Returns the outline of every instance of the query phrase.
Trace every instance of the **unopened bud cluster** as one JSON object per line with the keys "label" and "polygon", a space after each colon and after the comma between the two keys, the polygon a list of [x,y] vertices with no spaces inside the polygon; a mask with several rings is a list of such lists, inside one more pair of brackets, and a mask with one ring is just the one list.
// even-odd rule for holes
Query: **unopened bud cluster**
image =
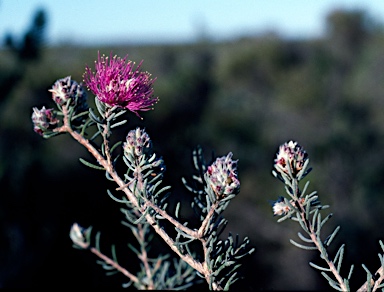
{"label": "unopened bud cluster", "polygon": [[34,107],[33,106],[32,120],[34,127],[34,131],[39,134],[42,135],[47,131],[55,128],[57,125],[59,121],[56,117],[56,112],[55,114],[54,109],[47,109],[43,106],[40,110],[38,108]]}
{"label": "unopened bud cluster", "polygon": [[237,176],[237,160],[232,160],[232,153],[230,152],[227,156],[219,157],[212,165],[208,166],[205,176],[207,182],[211,187],[215,193],[217,198],[220,199],[224,198],[232,194],[238,194],[240,187],[240,183]]}
{"label": "unopened bud cluster", "polygon": [[275,169],[281,173],[284,173],[297,179],[299,173],[304,171],[305,162],[307,161],[308,157],[307,153],[305,151],[297,142],[289,141],[280,146],[275,161]]}
{"label": "unopened bud cluster", "polygon": [[70,100],[70,105],[76,105],[78,111],[87,110],[86,96],[86,92],[83,90],[82,86],[75,81],[71,80],[71,76],[67,76],[67,77],[57,80],[49,91],[52,93],[52,98],[57,104],[61,106],[65,104]]}
{"label": "unopened bud cluster", "polygon": [[126,154],[130,154],[133,156],[139,157],[139,156],[143,155],[146,149],[149,150],[151,147],[151,141],[149,136],[145,131],[145,130],[138,127],[134,130],[129,131],[128,135],[127,133],[126,141],[123,146],[124,151]]}

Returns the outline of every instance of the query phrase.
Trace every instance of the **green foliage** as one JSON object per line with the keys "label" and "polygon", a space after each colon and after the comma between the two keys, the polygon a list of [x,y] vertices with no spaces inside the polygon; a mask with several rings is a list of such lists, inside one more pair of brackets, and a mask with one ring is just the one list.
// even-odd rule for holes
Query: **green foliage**
{"label": "green foliage", "polygon": [[[380,154],[384,146],[381,136],[384,131],[382,90],[384,84],[381,79],[383,42],[384,37],[380,22],[365,22],[370,17],[363,12],[338,11],[336,16],[346,19],[344,24],[329,20],[323,24],[334,27],[316,40],[288,40],[278,36],[250,37],[217,43],[211,42],[204,48],[211,56],[209,68],[202,68],[196,52],[201,52],[201,44],[134,46],[105,46],[102,51],[123,55],[127,53],[150,64],[153,75],[159,77],[154,86],[161,100],[155,112],[145,116],[145,123],[151,125],[150,131],[153,140],[170,142],[157,144],[156,148],[174,171],[164,179],[175,182],[175,191],[183,188],[177,184],[186,172],[185,166],[190,164],[189,151],[197,142],[222,154],[230,150],[237,154],[241,165],[242,196],[236,199],[235,207],[226,209],[226,216],[259,247],[246,271],[246,279],[254,277],[254,271],[262,262],[267,268],[258,271],[260,287],[267,289],[305,289],[322,288],[323,279],[305,268],[299,269],[290,259],[303,256],[300,251],[289,252],[284,244],[271,242],[270,238],[275,235],[288,242],[289,235],[275,227],[275,220],[269,219],[270,207],[262,194],[280,192],[279,188],[265,170],[270,168],[270,159],[277,144],[287,139],[296,139],[306,144],[315,160],[316,174],[310,182],[337,211],[333,219],[336,226],[341,225],[349,257],[369,265],[377,259],[364,260],[378,247],[364,239],[369,235],[374,240],[382,237],[381,224],[384,159]],[[85,191],[69,188],[81,179],[92,182],[97,174],[88,175],[81,171],[77,159],[83,153],[80,147],[73,146],[65,136],[56,137],[52,148],[45,145],[32,133],[29,119],[31,106],[46,101],[48,85],[54,80],[73,73],[72,78],[81,81],[84,64],[92,64],[97,49],[67,45],[58,47],[45,47],[38,62],[24,62],[22,75],[8,76],[18,66],[17,56],[8,49],[0,50],[1,106],[1,142],[0,153],[2,161],[0,172],[2,186],[9,195],[3,197],[1,215],[10,221],[9,228],[21,228],[14,234],[24,234],[27,241],[35,239],[21,222],[29,222],[32,213],[39,214],[35,222],[53,222],[50,207],[46,202],[54,200],[65,219],[83,217],[89,203],[99,205],[98,199],[81,196]],[[25,258],[25,246],[12,244],[7,229],[2,229],[2,239],[16,250],[13,254],[3,251],[4,263],[13,264],[15,270],[22,271]],[[183,90],[183,83],[188,82],[185,88],[194,89],[204,78],[211,89],[201,96],[192,96]],[[45,177],[47,189],[55,190],[56,195],[43,196],[36,177]],[[57,229],[45,224],[36,233],[54,236]],[[84,199],[68,212],[69,199]],[[176,144],[179,140],[183,141],[183,149],[172,149],[165,144]],[[42,200],[32,204],[33,193],[40,193]],[[366,277],[354,272],[357,282],[365,281]],[[54,281],[58,276],[52,273],[44,281]],[[280,274],[284,269],[292,272],[289,276]],[[11,277],[10,272],[4,268],[4,277]],[[189,195],[182,195],[181,200],[190,201]],[[59,190],[53,186],[59,183],[64,184]],[[132,121],[133,125],[143,125],[141,121]],[[184,125],[179,128],[174,116]],[[358,213],[362,220],[353,220]],[[287,254],[285,262],[278,259]],[[188,112],[188,119],[181,118]],[[344,264],[351,264],[347,257]]]}

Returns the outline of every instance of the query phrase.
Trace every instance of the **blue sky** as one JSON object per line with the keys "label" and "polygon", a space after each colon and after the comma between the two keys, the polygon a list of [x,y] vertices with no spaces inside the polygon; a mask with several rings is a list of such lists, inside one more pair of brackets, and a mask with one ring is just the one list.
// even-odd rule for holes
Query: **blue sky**
{"label": "blue sky", "polygon": [[77,44],[107,44],[119,42],[129,43],[174,42],[194,40],[203,32],[214,39],[227,38],[240,35],[259,34],[269,31],[275,31],[285,37],[314,37],[319,36],[323,33],[325,16],[334,8],[354,9],[359,8],[365,9],[370,15],[379,21],[384,20],[384,0],[220,0],[113,0],[107,1],[87,0],[0,0],[0,37],[4,36],[5,32],[10,32],[19,36],[30,24],[33,15],[38,7],[44,8],[48,16],[47,32],[49,43],[56,44],[69,42]]}

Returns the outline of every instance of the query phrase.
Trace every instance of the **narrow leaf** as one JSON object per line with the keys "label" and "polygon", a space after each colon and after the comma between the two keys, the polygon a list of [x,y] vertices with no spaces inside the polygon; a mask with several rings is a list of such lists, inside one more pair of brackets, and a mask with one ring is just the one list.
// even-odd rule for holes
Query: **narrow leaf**
{"label": "narrow leaf", "polygon": [[337,234],[340,229],[340,226],[337,226],[333,232],[325,241],[325,245],[328,246],[329,246]]}
{"label": "narrow leaf", "polygon": [[294,245],[300,248],[308,250],[317,250],[317,247],[307,246],[300,244],[291,239],[290,238],[290,242]]}
{"label": "narrow leaf", "polygon": [[80,162],[81,162],[85,165],[91,168],[93,168],[99,170],[105,170],[105,168],[101,166],[95,165],[87,161],[82,158],[79,158]]}
{"label": "narrow leaf", "polygon": [[322,271],[328,272],[332,270],[329,268],[325,268],[317,265],[311,262],[309,262],[309,265],[312,266],[312,267]]}
{"label": "narrow leaf", "polygon": [[306,237],[299,232],[298,233],[299,238],[305,242],[309,243],[313,243],[312,239]]}

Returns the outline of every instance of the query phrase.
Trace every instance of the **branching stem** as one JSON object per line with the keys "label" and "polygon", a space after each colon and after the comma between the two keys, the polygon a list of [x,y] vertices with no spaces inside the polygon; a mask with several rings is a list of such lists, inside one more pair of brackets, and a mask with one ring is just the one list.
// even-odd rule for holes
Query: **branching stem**
{"label": "branching stem", "polygon": [[[376,275],[380,275],[380,276],[376,281],[372,280],[371,281],[371,287],[372,287],[371,291],[373,292],[377,290],[379,285],[383,282],[384,278],[384,267],[382,266],[376,271]],[[363,292],[368,291],[368,282],[366,282],[356,291],[359,292]]]}
{"label": "branching stem", "polygon": [[138,232],[135,232],[134,234],[140,244],[141,249],[140,247],[141,254],[138,255],[138,257],[142,262],[145,268],[146,275],[149,282],[146,288],[150,290],[156,289],[155,288],[153,280],[153,275],[150,266],[148,262],[148,256],[147,251],[145,247],[146,243],[144,242],[146,241],[145,236],[145,231],[141,223],[137,225]]}
{"label": "branching stem", "polygon": [[[53,131],[60,133],[69,133],[73,138],[87,149],[95,158],[101,166],[105,169],[126,195],[129,201],[140,210],[140,207],[137,199],[127,186],[127,185],[120,177],[115,170],[110,159],[103,157],[91,144],[88,139],[86,139],[80,134],[72,129],[69,118],[68,109],[65,105],[62,110],[64,116],[63,121],[63,126],[57,128]],[[174,241],[167,233],[164,229],[159,226],[154,218],[149,213],[145,217],[148,223],[153,227],[156,232],[175,253],[184,261],[205,277],[206,280],[209,284],[211,277],[211,272],[207,267],[206,261],[202,263],[197,261],[188,254],[182,254],[179,250]],[[172,217],[162,210],[159,214],[170,220],[171,223],[175,224],[177,220],[171,220]],[[222,287],[216,283],[212,283],[213,290],[222,290]],[[186,227],[177,222],[175,226],[179,227],[181,225],[183,231],[187,230]],[[188,233],[195,232],[188,228]],[[161,210],[158,208],[154,208],[156,212]],[[154,205],[151,206],[153,209]]]}

